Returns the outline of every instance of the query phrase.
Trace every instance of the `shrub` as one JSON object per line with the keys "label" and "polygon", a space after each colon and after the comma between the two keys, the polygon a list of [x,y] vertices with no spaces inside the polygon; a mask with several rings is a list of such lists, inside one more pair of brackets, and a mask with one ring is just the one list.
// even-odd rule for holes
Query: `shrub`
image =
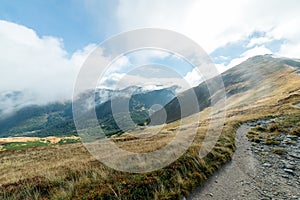
{"label": "shrub", "polygon": [[300,137],[300,127],[293,129],[290,133],[291,135],[295,135]]}
{"label": "shrub", "polygon": [[258,131],[262,131],[260,132],[266,131],[266,129],[264,127],[260,126],[256,126],[256,130]]}
{"label": "shrub", "polygon": [[271,124],[266,128],[271,132],[276,132],[274,131],[278,130],[278,125],[276,124]]}
{"label": "shrub", "polygon": [[276,145],[280,144],[280,141],[278,141],[270,139],[265,139],[265,144],[268,145]]}
{"label": "shrub", "polygon": [[282,155],[286,153],[286,150],[282,148],[277,148],[273,149],[272,153],[273,151],[273,153],[278,155]]}

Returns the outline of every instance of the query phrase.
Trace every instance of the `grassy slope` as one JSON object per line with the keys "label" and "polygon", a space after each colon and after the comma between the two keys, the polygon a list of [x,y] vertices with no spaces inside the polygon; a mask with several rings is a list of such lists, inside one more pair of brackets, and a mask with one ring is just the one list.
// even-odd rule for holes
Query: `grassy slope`
{"label": "grassy slope", "polygon": [[[115,171],[106,167],[94,160],[80,144],[75,144],[47,147],[42,147],[28,150],[8,151],[0,153],[1,171],[0,181],[2,185],[0,189],[0,197],[10,199],[36,198],[59,199],[179,199],[197,185],[199,185],[217,169],[231,158],[234,148],[236,128],[243,122],[270,116],[291,115],[295,113],[299,113],[299,109],[291,105],[300,102],[300,78],[291,68],[284,68],[283,70],[276,72],[271,76],[259,80],[255,87],[247,91],[231,95],[228,100],[227,115],[227,120],[222,133],[216,146],[203,160],[198,157],[198,153],[207,128],[208,120],[203,119],[200,124],[197,135],[192,145],[186,153],[179,159],[166,168],[146,174],[132,174]],[[175,122],[167,125],[163,131],[150,141],[146,139],[126,139],[127,135],[117,139],[120,146],[135,151],[147,152],[165,145],[174,136],[172,132],[179,125]],[[141,143],[145,144],[142,150],[138,147]],[[206,109],[202,112],[203,116],[210,110]]]}
{"label": "grassy slope", "polygon": [[[25,107],[19,110],[15,113],[2,119],[0,116],[0,137],[12,137],[10,136],[27,137],[67,136],[76,135],[76,130],[73,118],[71,101],[64,103],[52,103],[45,105],[34,105]],[[136,124],[143,125],[148,116],[148,109],[154,104],[164,105],[174,97],[174,93],[172,88],[164,89],[135,94],[129,99],[122,97],[114,98],[114,104],[118,105],[122,105],[126,104],[126,101],[129,101],[129,105],[131,117]],[[116,123],[112,115],[111,106],[111,100],[109,100],[96,107],[96,111],[98,118],[103,130],[108,136],[122,132]],[[114,108],[119,117],[124,117],[124,111],[123,106]],[[86,107],[87,103],[78,100],[78,103]],[[126,127],[129,129],[133,129],[128,122]],[[92,94],[84,94],[88,96]]]}

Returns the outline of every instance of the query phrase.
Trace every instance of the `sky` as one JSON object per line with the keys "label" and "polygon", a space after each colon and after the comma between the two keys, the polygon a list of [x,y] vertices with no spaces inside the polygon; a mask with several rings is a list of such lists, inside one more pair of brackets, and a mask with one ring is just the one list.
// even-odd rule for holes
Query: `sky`
{"label": "sky", "polygon": [[[263,1],[255,0],[226,0],[187,0],[183,1],[163,0],[91,0],[87,1],[81,0],[51,0],[47,1],[33,0],[0,0],[0,97],[10,91],[21,91],[29,95],[22,96],[22,101],[38,103],[60,100],[65,100],[71,98],[75,80],[83,63],[90,53],[103,41],[123,32],[141,28],[159,28],[175,31],[188,37],[200,45],[213,61],[219,72],[223,72],[254,55],[271,54],[299,59],[300,39],[300,4],[298,0],[267,0]],[[149,56],[143,60],[141,55],[132,55],[127,58],[121,57],[112,71],[109,72],[105,78],[107,84],[102,86],[111,87],[112,81],[117,82],[124,73],[121,68],[137,64],[154,63],[164,65],[171,65],[178,69],[184,79],[192,85],[198,84],[201,78],[189,68],[187,64],[170,54],[150,52],[144,53]],[[138,58],[140,62],[132,62]],[[145,80],[139,79],[141,83]]]}

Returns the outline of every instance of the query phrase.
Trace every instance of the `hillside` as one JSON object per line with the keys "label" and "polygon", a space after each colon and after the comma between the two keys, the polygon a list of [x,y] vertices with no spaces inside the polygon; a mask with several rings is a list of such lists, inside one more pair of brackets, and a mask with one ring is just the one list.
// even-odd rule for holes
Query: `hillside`
{"label": "hillside", "polygon": [[[195,126],[193,122],[201,116],[197,130],[197,134],[188,150],[177,160],[163,168],[149,173],[137,174],[117,171],[104,165],[91,156],[84,146],[80,143],[57,146],[34,148],[26,150],[4,151],[0,153],[0,170],[4,172],[0,177],[0,198],[21,199],[32,198],[45,199],[173,199],[181,199],[189,194],[191,190],[197,186],[205,184],[205,180],[212,176],[216,170],[231,160],[236,147],[235,139],[236,131],[241,124],[255,122],[263,119],[274,120],[279,119],[285,122],[278,122],[277,127],[282,128],[286,135],[298,130],[293,122],[300,118],[300,112],[297,106],[300,102],[300,87],[299,64],[297,60],[282,58],[274,58],[268,55],[253,57],[222,74],[226,88],[227,96],[226,113],[222,110],[219,112],[227,114],[223,129],[214,148],[203,158],[199,158],[199,152],[203,144],[209,124],[214,119],[210,119],[210,103],[205,103],[201,112],[189,115],[185,118],[188,123],[184,127],[184,134],[190,135]],[[141,127],[123,134],[111,138],[120,148],[139,153],[151,152],[166,146],[173,140],[180,125],[178,120],[174,121],[178,115],[176,100],[173,100],[165,106],[168,112],[169,123],[157,126]],[[205,86],[203,84],[193,89],[199,91],[197,95],[200,102],[209,102],[209,99],[205,99]],[[104,148],[102,152],[108,159],[117,158],[120,163],[125,159]],[[162,131],[150,137],[151,129],[158,129]],[[261,140],[269,141],[278,138],[261,138],[257,137]],[[277,147],[270,144],[267,149]],[[269,129],[264,128],[263,135]],[[145,137],[135,137],[133,136],[146,135]],[[263,172],[269,172],[265,168]],[[229,180],[235,182],[238,180]]]}
{"label": "hillside", "polygon": [[[76,135],[75,125],[73,121],[72,106],[72,102],[67,102],[63,103],[52,103],[45,105],[31,105],[20,109],[8,116],[0,118],[0,137],[16,136],[39,137],[55,136]],[[148,116],[148,111],[153,104],[157,104],[164,105],[174,98],[176,87],[172,87],[153,91],[145,91],[140,87],[133,86],[120,90],[115,91],[106,89],[98,89],[95,93],[95,99],[89,99],[89,95],[94,97],[93,90],[82,94],[82,96],[78,101],[84,110],[92,109],[90,106],[91,100],[95,101],[97,115],[100,123],[103,127],[104,131],[109,135],[121,132],[120,131],[113,119],[111,111],[111,98],[114,98],[114,101],[118,102],[123,102],[129,98],[132,92],[134,94],[130,99],[129,109],[133,119],[136,124],[143,125]],[[116,112],[120,116],[122,116],[122,109]],[[127,127],[132,129],[133,127]]]}
{"label": "hillside", "polygon": [[[275,58],[270,55],[265,55],[263,56],[257,56],[253,57],[223,73],[221,76],[224,82],[227,99],[235,95],[246,93],[252,90],[256,90],[255,94],[244,100],[246,104],[262,98],[270,93],[276,85],[276,80],[271,80],[275,78],[275,74],[284,73],[289,68],[298,73],[300,72],[300,61],[284,58]],[[197,97],[200,111],[211,106],[211,96],[217,95],[218,91],[213,94],[210,94],[205,81],[199,85],[178,95],[181,98],[189,99],[194,91]],[[167,113],[167,123],[180,119],[181,115],[180,108],[180,104],[177,97],[175,98],[167,104],[163,109],[153,114],[153,119],[159,119],[165,109]],[[191,108],[189,113],[186,113],[186,117],[193,114],[198,110]],[[207,81],[212,83],[216,80],[213,78]],[[234,103],[226,101],[230,105]],[[270,82],[265,83],[266,79]]]}

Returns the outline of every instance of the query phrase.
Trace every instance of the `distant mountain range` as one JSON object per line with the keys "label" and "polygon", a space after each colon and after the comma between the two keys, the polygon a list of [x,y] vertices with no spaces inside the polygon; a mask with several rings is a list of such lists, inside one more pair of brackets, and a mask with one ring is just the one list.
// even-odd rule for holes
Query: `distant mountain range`
{"label": "distant mountain range", "polygon": [[1,93],[0,94],[0,118],[1,118],[7,114],[19,109],[24,106],[24,101],[26,101],[24,98],[23,92],[19,91],[9,91]]}
{"label": "distant mountain range", "polygon": [[[106,135],[111,135],[123,132],[118,126],[112,115],[111,106],[113,102],[116,106],[116,117],[121,118],[126,126],[128,119],[123,119],[126,111],[124,108],[125,102],[129,101],[129,109],[131,118],[134,122],[134,127],[129,122],[125,129],[132,129],[138,126],[142,126],[150,122],[149,113],[153,113],[151,118],[158,118],[163,115],[164,109],[167,115],[167,122],[171,122],[181,118],[180,104],[177,98],[182,97],[188,101],[192,93],[196,94],[197,99],[200,111],[211,106],[211,96],[217,95],[218,91],[211,94],[207,87],[206,83],[210,81],[215,82],[214,78],[202,83],[195,87],[181,93],[176,96],[176,86],[153,91],[149,91],[135,86],[126,88],[122,90],[97,89],[94,97],[94,91],[87,91],[81,95],[77,102],[85,110],[93,109],[93,102],[95,102],[96,108],[96,114],[100,124]],[[36,136],[40,137],[60,135],[76,135],[76,129],[73,121],[72,102],[66,102],[64,103],[53,103],[45,105],[31,105],[19,109],[8,117],[0,119],[0,137],[19,136]],[[261,93],[267,93],[272,89],[273,85],[265,86],[263,80],[269,79],[276,84],[276,78],[275,74],[282,72],[285,78],[288,78],[288,74],[284,74],[286,69],[291,69],[300,75],[300,61],[295,59],[283,58],[277,58],[270,55],[253,57],[223,73],[221,76],[224,83],[227,99],[240,94],[253,90],[260,94],[250,96],[248,99],[256,100],[254,99],[260,97]],[[17,92],[13,92],[0,95],[0,104],[12,101],[19,102],[23,93]],[[196,113],[197,109],[187,107],[188,110],[183,117]],[[160,110],[151,110],[152,105],[158,104],[164,107]],[[0,106],[0,116],[2,111]],[[153,124],[161,123],[158,121]]]}
{"label": "distant mountain range", "polygon": [[[118,127],[113,118],[111,108],[111,104],[112,100],[118,104],[127,100],[129,101],[129,108],[130,114],[135,124],[143,125],[149,116],[150,107],[154,104],[159,104],[163,106],[176,96],[175,91],[177,87],[175,86],[159,90],[149,91],[142,88],[142,87],[133,86],[121,90],[97,89],[94,97],[94,91],[89,91],[82,93],[79,99],[77,100],[84,110],[93,109],[91,102],[95,100],[96,112],[100,125],[107,135],[123,132]],[[76,129],[73,121],[72,104],[71,102],[66,102],[64,103],[52,103],[45,105],[31,105],[22,108],[4,118],[0,119],[0,137],[17,136],[35,136],[39,137],[63,135],[76,135]],[[118,110],[116,115],[123,116],[122,110]],[[13,100],[14,96],[9,96],[10,100]],[[128,127],[129,130],[135,127]],[[17,95],[22,95],[21,93],[17,93]]]}

